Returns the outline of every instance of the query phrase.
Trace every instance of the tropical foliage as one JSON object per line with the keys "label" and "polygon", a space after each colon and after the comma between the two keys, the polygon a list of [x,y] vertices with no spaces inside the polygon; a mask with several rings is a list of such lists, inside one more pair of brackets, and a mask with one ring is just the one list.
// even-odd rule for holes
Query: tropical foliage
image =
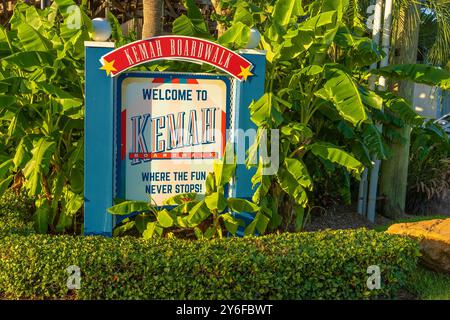
{"label": "tropical foliage", "polygon": [[[229,28],[217,41],[232,48],[238,48],[248,41],[250,28],[256,26],[262,33],[261,48],[267,51],[266,94],[250,105],[251,118],[258,127],[258,137],[262,138],[263,132],[273,129],[280,130],[280,170],[273,176],[263,175],[264,163],[259,163],[253,180],[256,191],[252,200],[261,206],[254,221],[261,233],[267,230],[301,228],[304,222],[305,214],[312,208],[310,199],[313,194],[316,177],[323,177],[333,171],[333,179],[341,179],[340,194],[348,202],[350,198],[350,175],[357,179],[363,167],[372,167],[371,156],[375,155],[380,159],[388,158],[389,152],[385,142],[389,139],[402,139],[392,127],[408,124],[420,125],[424,120],[413,112],[406,101],[390,93],[377,92],[369,89],[366,81],[371,75],[369,66],[384,58],[384,53],[365,35],[365,29],[358,15],[348,16],[352,1],[325,0],[302,3],[292,0],[279,0],[274,3],[234,1],[228,3],[233,14],[227,22]],[[417,82],[438,84],[445,89],[448,84],[449,74],[436,68],[417,65],[402,65],[381,69],[379,73],[393,78],[410,79]],[[386,124],[386,128],[382,133],[377,129],[376,123]],[[249,159],[253,156],[259,141],[250,150]],[[188,35],[203,36],[195,32]]]}
{"label": "tropical foliage", "polygon": [[[256,28],[263,34],[259,48],[267,51],[266,94],[249,106],[252,120],[258,127],[257,140],[249,151],[249,160],[257,153],[260,142],[272,128],[280,131],[280,168],[276,174],[264,175],[266,163],[248,164],[257,168],[253,180],[255,191],[252,202],[225,197],[224,188],[235,165],[221,163],[208,178],[208,193],[202,197],[193,194],[172,198],[169,202],[175,208],[162,210],[148,203],[123,201],[112,208],[111,213],[122,215],[133,212],[141,212],[134,218],[126,217],[115,233],[119,234],[134,228],[146,237],[173,234],[174,229],[188,229],[200,238],[222,237],[223,226],[234,235],[240,223],[230,211],[256,212],[256,218],[245,230],[246,235],[278,230],[298,230],[303,227],[306,217],[327,193],[347,203],[352,201],[352,184],[358,179],[363,167],[372,167],[371,159],[375,154],[379,160],[389,157],[388,141],[404,139],[393,129],[407,125],[421,126],[424,120],[412,110],[407,102],[391,93],[373,91],[368,86],[368,78],[374,75],[368,67],[386,55],[370,40],[356,0],[333,0],[300,1],[292,0],[262,1],[222,0],[221,6],[226,14],[214,17],[226,29],[217,39],[209,32],[203,17],[193,0],[185,0],[187,14],[179,17],[173,22],[173,33],[207,38],[233,49],[244,48],[248,42],[252,28]],[[83,71],[83,41],[90,39],[91,23],[83,10],[73,10],[73,0],[57,0],[42,12],[21,2],[17,4],[8,28],[0,27],[0,118],[2,127],[0,139],[0,190],[24,187],[35,200],[35,227],[40,232],[60,232],[81,230],[76,218],[81,214],[83,199],[83,102],[84,94]],[[433,67],[420,65],[397,65],[378,70],[377,74],[393,79],[405,79],[428,84],[436,84],[445,89],[449,87],[449,73]],[[189,65],[180,62],[165,62],[140,67],[150,70],[216,71],[208,66]],[[110,14],[114,37],[118,45],[131,41],[133,37],[123,37],[117,20]],[[378,129],[379,122],[385,126],[382,132]]]}
{"label": "tropical foliage", "polygon": [[433,211],[434,207],[440,205],[442,201],[446,199],[450,190],[450,143],[447,135],[438,125],[428,122],[422,127],[414,128],[411,135],[410,160],[408,171],[408,189],[406,205],[406,209],[408,213],[419,214],[428,214]]}
{"label": "tropical foliage", "polygon": [[[235,162],[228,163],[224,160],[216,160],[214,164],[214,171],[208,174],[206,181],[206,193],[200,196],[194,193],[180,194],[165,200],[164,204],[173,208],[171,209],[152,205],[152,202],[126,201],[121,202],[110,208],[109,212],[116,215],[127,215],[137,212],[136,216],[125,218],[122,222],[114,231],[115,235],[122,234],[135,227],[144,238],[148,239],[154,236],[165,236],[181,235],[188,237],[194,235],[199,239],[223,238],[224,233],[223,226],[230,234],[235,235],[239,226],[244,223],[234,215],[240,212],[256,212],[259,208],[253,203],[245,199],[226,197],[225,189],[235,172],[236,166]],[[230,158],[234,158],[233,147],[229,145],[226,151]],[[246,234],[254,234],[255,228],[247,228]]]}
{"label": "tropical foliage", "polygon": [[16,4],[9,29],[0,26],[0,123],[2,127],[0,139],[0,193],[10,186],[19,189],[22,185],[27,191],[29,196],[35,199],[36,210],[34,218],[36,230],[42,233],[49,232],[79,231],[80,225],[76,221],[83,203],[83,146],[84,48],[83,41],[90,39],[91,21],[81,10],[70,10],[69,7],[76,4],[70,0],[55,0],[52,5],[44,10],[40,10],[21,2]]}

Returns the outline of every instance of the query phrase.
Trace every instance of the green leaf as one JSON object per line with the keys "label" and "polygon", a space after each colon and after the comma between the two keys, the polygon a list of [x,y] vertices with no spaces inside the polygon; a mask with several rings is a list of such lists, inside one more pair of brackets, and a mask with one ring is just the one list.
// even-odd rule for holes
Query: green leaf
{"label": "green leaf", "polygon": [[275,5],[272,15],[273,20],[277,22],[280,26],[286,26],[292,18],[301,15],[305,13],[302,7],[301,2],[303,1],[297,0],[278,0]]}
{"label": "green leaf", "polygon": [[58,172],[55,178],[53,178],[52,190],[51,190],[53,197],[52,205],[55,209],[58,205],[60,200],[63,193],[64,187],[66,183],[66,179],[65,175],[63,171],[59,171],[61,172]]}
{"label": "green leaf", "polygon": [[64,209],[66,214],[69,215],[73,215],[77,213],[83,205],[84,203],[84,198],[81,194],[77,194],[67,189],[64,196]]}
{"label": "green leaf", "polygon": [[134,212],[147,211],[149,210],[149,204],[148,202],[138,201],[124,201],[107,209],[109,213],[117,215],[125,215],[130,214]]}
{"label": "green leaf", "polygon": [[30,25],[39,30],[43,23],[42,22],[41,17],[38,12],[36,8],[34,6],[30,6],[26,9],[25,16],[26,14],[26,19],[25,21]]}
{"label": "green leaf", "polygon": [[16,103],[17,99],[15,96],[0,95],[0,108],[6,108]]}
{"label": "green leaf", "polygon": [[[187,202],[186,202],[177,206],[174,208],[170,210],[170,213],[176,216],[178,216],[188,214],[195,205],[198,204],[199,200],[195,200]],[[177,220],[178,222],[178,217]]]}
{"label": "green leaf", "polygon": [[58,10],[63,17],[64,21],[61,25],[61,36],[65,41],[69,42],[76,37],[77,34],[82,33],[82,40],[86,41],[90,40],[89,34],[93,32],[93,26],[92,21],[87,15],[82,8],[78,7],[74,1],[70,0],[55,0]]}
{"label": "green leaf", "polygon": [[178,17],[173,21],[172,26],[172,34],[182,35],[206,38],[211,38],[206,23],[203,18],[203,16],[197,6],[194,0],[186,0],[185,5],[187,8],[187,15],[182,15]]}
{"label": "green leaf", "polygon": [[308,200],[306,192],[304,188],[294,177],[289,171],[282,167],[279,171],[277,175],[277,179],[281,187],[288,195],[294,199],[297,204],[304,206],[307,204]]}
{"label": "green leaf", "polygon": [[42,33],[33,28],[32,26],[26,23],[21,23],[18,28],[18,36],[20,40],[21,44],[26,51],[48,51],[52,49],[52,45],[51,41],[42,36]]}
{"label": "green leaf", "polygon": [[17,147],[15,155],[13,159],[15,170],[23,168],[27,162],[31,159],[32,155],[31,156],[32,142],[29,136],[24,136],[20,141],[18,146]]}
{"label": "green leaf", "polygon": [[285,158],[285,163],[287,171],[294,177],[301,186],[309,190],[312,190],[312,186],[313,187],[311,178],[309,175],[307,168],[304,163],[300,160],[291,158]]}
{"label": "green leaf", "polygon": [[187,9],[187,17],[191,20],[193,24],[197,29],[202,31],[206,33],[208,32],[207,24],[206,23],[201,12],[197,6],[194,0],[185,0],[185,5]]}
{"label": "green leaf", "polygon": [[236,163],[233,144],[227,144],[225,148],[225,153],[222,160],[218,160],[214,161],[213,166],[214,175],[217,188],[224,185],[228,183],[234,174],[236,167]]}
{"label": "green leaf", "polygon": [[198,35],[199,32],[188,17],[184,15],[181,15],[174,20],[172,26],[172,33],[176,35],[190,36],[194,37]]}
{"label": "green leaf", "polygon": [[116,46],[122,46],[126,44],[126,40],[123,35],[121,25],[119,21],[114,15],[111,11],[108,11],[107,16],[107,18],[111,25],[112,31],[111,39],[115,41],[116,42]]}
{"label": "green leaf", "polygon": [[357,84],[349,74],[337,68],[328,68],[326,74],[327,81],[322,89],[315,93],[318,96],[333,103],[342,117],[355,125],[366,120],[367,116],[360,92]]}
{"label": "green leaf", "polygon": [[356,66],[354,67],[368,66],[381,60],[385,55],[385,54],[377,44],[369,38],[365,37],[361,37],[353,34],[347,26],[341,25],[338,30],[336,34],[335,41],[338,46],[342,48],[347,49],[346,54],[347,58],[350,62],[351,67]]}
{"label": "green leaf", "polygon": [[204,238],[207,239],[211,239],[216,235],[217,231],[217,229],[213,226],[211,226],[207,228],[203,235]]}
{"label": "green leaf", "polygon": [[196,199],[197,198],[197,194],[195,193],[183,193],[185,194],[180,194],[176,195],[164,200],[164,204],[169,205],[179,205],[184,203],[189,202]]}
{"label": "green leaf", "polygon": [[173,226],[174,222],[174,218],[165,208],[157,213],[157,219],[160,226],[164,228],[168,228]]}
{"label": "green leaf", "polygon": [[34,67],[36,68],[39,67],[52,66],[54,61],[56,58],[53,53],[53,51],[23,51],[8,56],[3,58],[2,57],[2,61],[21,69],[26,69]]}
{"label": "green leaf", "polygon": [[142,214],[137,214],[134,221],[135,221],[135,225],[138,231],[142,234],[145,230],[147,226],[147,223],[154,221],[154,215],[152,214],[148,214],[140,213]]}
{"label": "green leaf", "polygon": [[[2,179],[6,176],[5,175],[9,173],[11,168],[12,168],[13,162],[13,161],[14,160],[10,159],[0,164],[0,179]],[[1,192],[0,194],[2,194]]]}
{"label": "green leaf", "polygon": [[253,15],[252,14],[248,9],[248,4],[245,2],[238,2],[237,7],[234,14],[233,20],[233,24],[242,23],[248,26],[248,27],[252,27],[254,23]]}
{"label": "green leaf", "polygon": [[42,234],[43,234],[47,233],[49,220],[49,217],[51,213],[51,208],[47,200],[43,200],[38,206],[36,211],[33,217],[34,219],[34,227],[36,232]]}
{"label": "green leaf", "polygon": [[124,234],[128,231],[133,229],[134,228],[136,224],[135,221],[130,220],[125,222],[125,219],[124,222],[120,225],[114,228],[113,232],[113,236],[116,237]]}
{"label": "green leaf", "polygon": [[350,139],[354,138],[356,133],[355,132],[351,126],[347,124],[347,122],[340,120],[337,125],[336,127],[339,131],[339,132],[343,134],[343,135],[346,139]]}
{"label": "green leaf", "polygon": [[258,165],[257,171],[256,171],[251,180],[253,188],[258,185],[258,186],[255,192],[252,197],[252,201],[255,203],[259,204],[264,197],[266,196],[269,191],[270,187],[272,183],[272,179],[269,175],[262,175],[264,166],[261,160]]}
{"label": "green leaf", "polygon": [[250,28],[242,22],[237,22],[218,38],[218,41],[221,45],[229,47],[239,49],[237,48],[242,48],[246,46],[249,40],[250,36]]}
{"label": "green leaf", "polygon": [[221,212],[226,208],[227,202],[224,196],[224,191],[223,187],[218,187],[217,191],[205,197],[204,201],[205,201],[207,207],[211,210],[218,210],[216,211]]}
{"label": "green leaf", "polygon": [[215,181],[215,177],[213,173],[208,173],[205,183],[205,194],[208,195],[216,189]]}
{"label": "green leaf", "polygon": [[68,115],[79,112],[79,108],[83,103],[83,99],[74,96],[70,93],[48,83],[40,82],[36,85],[46,93],[55,97],[54,101],[55,101],[60,105],[62,105],[63,113]]}
{"label": "green leaf", "polygon": [[446,70],[435,67],[430,65],[422,64],[401,64],[397,65],[392,65],[371,71],[375,74],[381,75],[387,77],[391,79],[402,80],[410,80],[415,82],[429,85],[433,86],[437,86],[444,90],[450,89],[450,72]]}
{"label": "green leaf", "polygon": [[289,139],[290,143],[294,145],[299,145],[305,141],[313,136],[313,134],[310,128],[309,128],[304,124],[302,123],[292,122],[287,125],[281,127],[281,132],[282,136],[288,139]]}
{"label": "green leaf", "polygon": [[195,227],[194,230],[195,235],[198,240],[203,239],[204,237],[204,236],[201,230],[197,227]]}
{"label": "green leaf", "polygon": [[257,213],[253,221],[246,227],[244,232],[244,236],[254,235],[257,230],[259,233],[260,234],[264,234],[265,232],[270,219],[261,212],[260,212],[258,213]]}
{"label": "green leaf", "polygon": [[41,186],[42,176],[47,174],[49,170],[51,158],[53,155],[56,147],[56,143],[48,138],[42,136],[37,142],[31,152],[32,156],[31,160],[27,163],[23,171],[26,179],[25,185],[29,192],[33,196],[39,194],[41,190]]}
{"label": "green leaf", "polygon": [[383,98],[372,91],[365,88],[361,86],[359,86],[359,92],[360,92],[363,103],[368,106],[378,110],[381,110],[383,105]]}
{"label": "green leaf", "polygon": [[244,199],[238,198],[227,198],[226,200],[227,202],[228,208],[234,212],[255,212],[259,210],[259,207],[255,204],[254,203]]}
{"label": "green leaf", "polygon": [[251,120],[258,126],[262,126],[267,123],[272,123],[276,126],[282,123],[283,119],[282,115],[274,106],[272,102],[272,93],[265,93],[261,98],[256,101],[252,102],[249,107],[251,116]]}
{"label": "green leaf", "polygon": [[240,225],[243,225],[243,221],[239,219],[236,219],[233,215],[229,213],[224,213],[226,214],[221,214],[220,217],[223,221],[226,229],[233,235],[235,235]]}
{"label": "green leaf", "polygon": [[345,171],[342,173],[343,177],[343,182],[341,182],[341,186],[338,189],[341,196],[344,204],[347,205],[351,205],[351,191],[350,180],[350,176],[347,171]]}
{"label": "green leaf", "polygon": [[441,126],[437,124],[432,122],[433,121],[429,121],[424,125],[424,130],[425,128],[426,132],[430,133],[436,138],[437,138],[440,143],[443,142],[448,142],[449,140],[448,134],[446,132]]}
{"label": "green leaf", "polygon": [[300,206],[298,206],[295,208],[295,229],[297,232],[302,230],[303,226],[304,226],[305,208]]}
{"label": "green leaf", "polygon": [[73,220],[71,216],[63,211],[60,213],[57,225],[55,227],[56,232],[60,233],[63,232],[71,227],[72,225]]}
{"label": "green leaf", "polygon": [[70,174],[69,179],[71,188],[73,192],[81,194],[83,190],[84,186],[84,182],[83,167],[81,167],[82,164],[70,170]]}
{"label": "green leaf", "polygon": [[74,145],[73,151],[71,153],[68,162],[68,166],[69,168],[73,168],[75,167],[77,163],[82,162],[84,159],[84,137],[81,137]]}
{"label": "green leaf", "polygon": [[196,226],[199,224],[211,215],[211,212],[205,204],[205,200],[201,201],[192,208],[188,216],[184,218],[183,219],[184,224],[187,226],[192,227]]}
{"label": "green leaf", "polygon": [[299,0],[278,0],[275,4],[273,13],[272,14],[272,25],[269,30],[268,33],[269,38],[277,42],[279,34],[283,35],[285,32],[284,30],[289,23],[292,17],[304,13]]}
{"label": "green leaf", "polygon": [[376,126],[372,124],[367,124],[364,128],[362,135],[364,143],[368,148],[371,153],[376,155],[378,159],[387,159],[387,152],[385,148],[383,143],[383,139],[380,132]]}
{"label": "green leaf", "polygon": [[3,195],[10,185],[14,177],[14,176],[11,175],[6,178],[0,181],[0,194]]}
{"label": "green leaf", "polygon": [[330,10],[332,11],[328,11],[312,16],[298,26],[299,29],[305,31],[312,31],[316,32],[316,30],[321,28],[324,27],[328,27],[325,29],[333,29],[335,26],[336,17],[337,13],[335,10]]}
{"label": "green leaf", "polygon": [[142,235],[144,239],[149,240],[147,239],[151,239],[154,236],[156,228],[156,222],[148,222],[145,230]]}
{"label": "green leaf", "polygon": [[419,126],[423,124],[424,118],[415,112],[412,108],[411,104],[406,100],[391,93],[387,92],[382,92],[379,94],[383,97],[385,104],[385,108],[393,113],[403,121],[407,124]]}
{"label": "green leaf", "polygon": [[356,159],[353,156],[334,145],[322,142],[318,142],[307,146],[307,149],[311,151],[314,155],[338,164],[345,167],[349,170],[354,171],[357,175],[361,174],[364,168],[362,164]]}

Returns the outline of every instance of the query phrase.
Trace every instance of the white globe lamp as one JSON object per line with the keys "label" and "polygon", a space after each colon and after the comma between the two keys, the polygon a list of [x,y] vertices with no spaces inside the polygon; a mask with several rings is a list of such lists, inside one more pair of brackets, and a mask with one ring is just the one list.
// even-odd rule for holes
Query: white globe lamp
{"label": "white globe lamp", "polygon": [[247,49],[253,49],[257,48],[261,39],[261,35],[259,31],[255,28],[251,28],[250,33],[249,41],[245,47]]}
{"label": "white globe lamp", "polygon": [[112,31],[111,26],[107,19],[103,18],[96,18],[92,20],[93,26],[93,35],[92,37],[94,41],[107,41],[110,37],[112,33]]}

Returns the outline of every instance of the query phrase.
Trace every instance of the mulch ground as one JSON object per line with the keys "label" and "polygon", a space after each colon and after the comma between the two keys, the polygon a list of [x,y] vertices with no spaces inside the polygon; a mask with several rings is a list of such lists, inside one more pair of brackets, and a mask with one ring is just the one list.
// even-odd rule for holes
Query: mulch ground
{"label": "mulch ground", "polygon": [[380,215],[376,215],[375,224],[370,222],[363,216],[358,214],[354,208],[339,207],[333,210],[328,210],[322,213],[315,213],[310,216],[310,220],[308,221],[304,230],[307,231],[315,231],[329,229],[353,229],[365,227],[369,229],[373,229],[376,225],[385,225],[392,221],[391,220]]}
{"label": "mulch ground", "polygon": [[[384,226],[393,222],[393,220],[378,214],[376,216],[375,223],[371,223],[367,218],[357,213],[356,206],[349,207],[340,207],[320,212],[313,213],[310,217],[304,229],[306,231],[315,231],[327,229],[352,229],[366,227],[364,228],[372,229],[377,226]],[[431,216],[436,215],[448,215],[450,218],[450,194],[446,201],[439,206],[427,215]],[[415,215],[404,214],[398,218],[403,220],[414,219]]]}

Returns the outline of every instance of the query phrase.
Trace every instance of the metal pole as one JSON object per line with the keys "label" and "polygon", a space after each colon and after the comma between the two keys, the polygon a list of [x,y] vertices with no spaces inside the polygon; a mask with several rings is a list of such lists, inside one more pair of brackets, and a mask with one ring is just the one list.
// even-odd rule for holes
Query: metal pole
{"label": "metal pole", "polygon": [[48,1],[50,0],[41,0],[40,3],[40,7],[41,9],[45,9],[49,4]]}
{"label": "metal pole", "polygon": [[[380,63],[380,67],[386,67],[389,63],[390,44],[391,36],[392,12],[392,0],[386,0],[385,5],[383,26],[382,45],[382,49],[385,51],[386,55]],[[379,172],[381,161],[375,158],[374,156],[375,164],[371,172],[370,181],[367,214],[368,219],[372,222],[374,222],[376,213],[375,211],[376,207],[377,190],[378,184]],[[379,88],[382,92],[386,90],[386,79],[382,75],[379,79]],[[377,129],[382,133],[382,124],[377,124]]]}
{"label": "metal pole", "polygon": [[[367,202],[368,180],[368,173],[369,169],[365,167],[363,174],[361,178],[359,190],[357,211],[361,215],[366,216]],[[373,24],[372,35],[373,42],[379,45],[380,41],[381,33],[381,24],[382,16],[383,0],[376,0],[375,7]],[[369,79],[369,89],[374,91],[376,77],[372,76]],[[370,66],[371,69],[377,69],[377,63],[375,63]]]}
{"label": "metal pole", "polygon": [[359,186],[358,205],[357,210],[358,214],[365,216],[366,210],[367,191],[368,173],[368,168],[364,168],[364,170],[362,174],[361,179]]}

